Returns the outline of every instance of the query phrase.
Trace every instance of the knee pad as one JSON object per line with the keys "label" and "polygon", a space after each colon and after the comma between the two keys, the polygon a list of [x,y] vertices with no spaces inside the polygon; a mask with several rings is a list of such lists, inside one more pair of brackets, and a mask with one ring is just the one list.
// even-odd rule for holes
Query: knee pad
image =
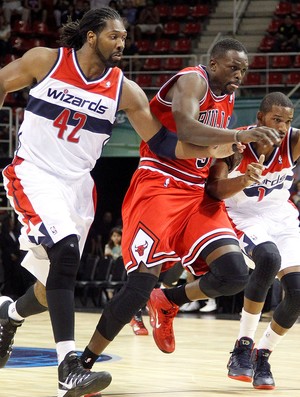
{"label": "knee pad", "polygon": [[250,276],[249,281],[245,289],[245,296],[246,298],[256,302],[261,302],[265,301],[268,291],[280,269],[281,263],[281,257],[277,247],[274,243],[270,242],[264,242],[266,243],[259,244],[253,251],[252,257],[255,263],[255,268]]}
{"label": "knee pad", "polygon": [[247,283],[249,276],[249,271],[244,259],[242,252],[230,252],[219,257],[210,264],[210,271],[200,278],[199,282],[200,288],[208,297],[213,298],[220,296],[227,296],[234,295],[244,289]]}
{"label": "knee pad", "polygon": [[46,290],[61,289],[65,289],[74,290],[75,282],[80,261],[80,254],[79,250],[78,239],[76,235],[71,235],[61,240],[48,250],[48,256],[50,260],[50,266],[49,273],[46,285]]}
{"label": "knee pad", "polygon": [[112,341],[114,338],[127,323],[129,323],[135,313],[144,306],[147,302],[153,289],[158,281],[158,277],[148,273],[130,273],[128,276],[127,281],[120,291],[109,301],[104,310],[97,326],[99,333],[108,340]]}
{"label": "knee pad", "polygon": [[284,328],[289,329],[294,325],[298,318],[300,314],[300,272],[292,272],[294,273],[289,273],[283,276],[281,280],[281,283],[284,290],[284,297],[280,304],[277,307],[274,313],[273,317],[277,324]]}

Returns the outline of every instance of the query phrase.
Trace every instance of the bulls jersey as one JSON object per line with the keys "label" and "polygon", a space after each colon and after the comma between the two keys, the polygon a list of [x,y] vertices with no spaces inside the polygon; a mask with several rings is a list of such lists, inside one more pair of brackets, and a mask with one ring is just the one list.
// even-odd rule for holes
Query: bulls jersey
{"label": "bulls jersey", "polygon": [[[158,118],[161,123],[171,131],[176,132],[176,127],[174,118],[172,114],[172,103],[166,100],[166,94],[180,76],[190,73],[196,73],[206,81],[207,88],[205,96],[199,103],[199,117],[198,119],[201,123],[220,128],[227,128],[233,111],[234,103],[234,94],[229,95],[217,96],[210,90],[208,82],[208,76],[204,67],[199,65],[194,67],[189,67],[182,70],[168,81],[159,91],[155,97],[151,100],[150,105],[152,113]],[[162,159],[155,155],[143,141],[140,148],[141,161],[140,159],[140,168],[158,171],[184,181],[191,184],[203,184],[207,177],[211,160],[210,158],[204,158],[185,160],[170,160]]]}
{"label": "bulls jersey", "polygon": [[[291,143],[292,128],[291,127],[279,147],[275,148],[269,159],[264,164],[265,168],[262,174],[262,182],[247,187],[243,190],[232,197],[225,200],[226,205],[230,215],[230,210],[248,212],[258,211],[266,209],[278,208],[278,203],[288,202],[290,195],[290,190],[293,180],[293,169],[295,165],[292,158]],[[248,164],[254,162],[258,162],[259,158],[252,143],[246,145],[241,163],[229,174],[229,178],[236,177],[245,174]],[[248,129],[255,127],[251,125]]]}
{"label": "bulls jersey", "polygon": [[[123,72],[118,68],[108,68],[98,79],[88,80],[84,75],[78,63],[75,51],[61,47],[58,51],[58,59],[46,77],[30,90],[28,104],[25,111],[24,120],[19,131],[19,146],[16,152],[17,156],[35,164],[39,168],[64,177],[77,178],[90,172],[102,152],[103,147],[110,138],[118,107],[123,79]],[[45,150],[49,146],[49,151]]]}

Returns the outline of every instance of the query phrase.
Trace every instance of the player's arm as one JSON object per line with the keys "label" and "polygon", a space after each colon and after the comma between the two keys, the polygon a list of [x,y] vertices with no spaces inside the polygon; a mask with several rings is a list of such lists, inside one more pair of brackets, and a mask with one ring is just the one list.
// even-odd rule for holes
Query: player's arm
{"label": "player's arm", "polygon": [[148,143],[151,150],[158,155],[162,157],[183,159],[203,157],[224,157],[233,153],[232,143],[218,147],[202,147],[191,144],[178,141],[177,135],[163,127],[156,117],[151,113],[149,103],[146,95],[142,89],[134,82],[125,78],[124,81],[121,99],[119,109],[125,111],[130,122],[133,127],[143,140]]}
{"label": "player's arm", "polygon": [[207,82],[198,73],[188,73],[179,77],[173,87],[171,92],[172,98],[168,98],[172,100],[172,112],[176,123],[178,138],[180,141],[194,144],[201,146],[208,146],[215,145],[238,142],[248,143],[254,141],[261,141],[267,144],[280,144],[279,133],[274,129],[266,127],[260,127],[254,128],[250,131],[243,131],[217,128],[198,122],[199,112],[199,103],[205,96],[207,89]]}
{"label": "player's arm", "polygon": [[40,80],[47,74],[57,57],[57,50],[39,47],[37,47],[28,51],[20,58],[15,60],[4,67],[0,71],[0,106],[2,106],[5,99],[6,94],[10,92],[14,92],[24,88],[30,86],[35,82]]}
{"label": "player's arm", "polygon": [[179,142],[176,148],[176,157],[182,159],[197,158],[204,157],[221,158],[225,158],[237,152],[242,153],[245,147],[245,146],[239,143],[237,144],[226,144],[211,146],[204,147],[200,147],[196,145]]}
{"label": "player's arm", "polygon": [[261,155],[258,163],[251,163],[247,165],[247,169],[244,175],[232,178],[228,178],[229,170],[233,161],[234,163],[235,159],[225,159],[217,160],[214,164],[210,169],[208,180],[206,186],[207,192],[212,196],[220,200],[228,198],[238,193],[247,187],[255,183],[259,183],[261,180],[261,176],[264,169],[263,163],[266,156]]}

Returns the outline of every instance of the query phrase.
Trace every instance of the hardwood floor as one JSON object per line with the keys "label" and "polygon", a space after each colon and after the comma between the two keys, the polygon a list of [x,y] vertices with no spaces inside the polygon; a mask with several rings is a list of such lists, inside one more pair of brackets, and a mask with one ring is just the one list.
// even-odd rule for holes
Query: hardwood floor
{"label": "hardwood floor", "polygon": [[[175,319],[176,349],[173,354],[164,354],[158,350],[151,335],[147,336],[135,336],[128,324],[110,345],[105,353],[112,356],[113,360],[96,363],[93,370],[107,370],[112,374],[113,380],[110,386],[103,392],[103,396],[132,397],[196,397],[255,396],[300,397],[300,386],[299,363],[300,344],[299,340],[300,328],[299,322],[294,326],[272,354],[271,358],[272,370],[276,383],[276,389],[272,391],[255,390],[250,383],[245,383],[232,380],[227,377],[226,365],[238,331],[238,320],[221,319],[211,315],[181,315]],[[56,396],[57,378],[57,366],[19,368],[7,367],[0,370],[0,397],[52,397]],[[51,350],[54,346],[48,313],[44,313],[27,319],[16,335],[15,347],[34,347]],[[76,336],[78,351],[83,350],[98,322],[99,313],[76,313]],[[267,322],[260,322],[257,334],[257,340],[266,326]],[[145,325],[149,324],[147,316],[145,316]]]}

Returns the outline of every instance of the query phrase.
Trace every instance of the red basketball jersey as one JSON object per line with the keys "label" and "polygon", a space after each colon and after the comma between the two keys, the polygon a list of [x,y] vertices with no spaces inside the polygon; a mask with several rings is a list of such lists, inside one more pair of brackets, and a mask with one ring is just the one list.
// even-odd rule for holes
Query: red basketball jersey
{"label": "red basketball jersey", "polygon": [[[206,93],[204,97],[199,103],[199,115],[198,119],[201,123],[220,128],[227,128],[230,121],[234,105],[234,94],[228,95],[216,96],[209,87],[208,76],[204,66],[199,65],[192,67],[188,67],[182,70],[170,79],[159,91],[150,103],[151,110],[164,126],[176,134],[176,127],[174,118],[172,112],[172,103],[166,100],[166,94],[174,84],[180,76],[190,73],[197,73],[206,81],[207,87]],[[140,167],[159,170],[169,174],[189,183],[193,183],[200,184],[204,182],[208,175],[209,168],[211,163],[211,158],[201,158],[185,160],[170,160],[162,159],[152,153],[147,144],[142,141],[140,149],[141,160]]]}

